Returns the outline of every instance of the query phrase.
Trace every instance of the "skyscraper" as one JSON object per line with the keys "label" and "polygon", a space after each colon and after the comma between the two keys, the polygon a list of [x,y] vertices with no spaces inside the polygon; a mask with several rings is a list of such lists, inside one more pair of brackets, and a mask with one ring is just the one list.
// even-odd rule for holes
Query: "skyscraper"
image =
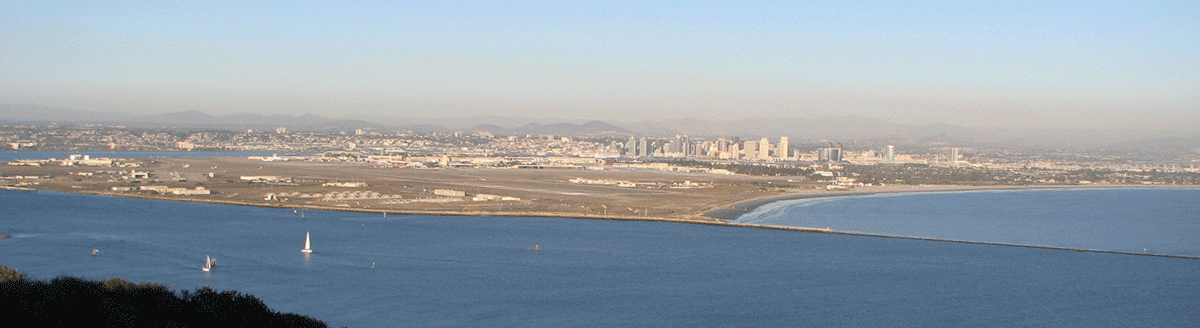
{"label": "skyscraper", "polygon": [[730,142],[727,147],[727,151],[724,153],[725,159],[738,159],[741,152],[741,146],[737,143]]}
{"label": "skyscraper", "polygon": [[771,150],[770,144],[768,138],[764,137],[760,141],[758,147],[758,159],[763,160],[770,160],[770,148]]}
{"label": "skyscraper", "polygon": [[641,137],[638,146],[638,156],[649,156],[649,148],[647,140],[645,137]]}
{"label": "skyscraper", "polygon": [[822,156],[821,160],[831,162],[838,162],[842,161],[843,157],[841,148],[822,148]]}
{"label": "skyscraper", "polygon": [[843,155],[840,141],[837,148],[834,148],[832,142],[829,142],[829,148],[820,148],[818,152],[818,160],[822,161],[831,162],[839,162],[843,160]]}
{"label": "skyscraper", "polygon": [[789,153],[790,149],[789,138],[786,136],[781,136],[780,141],[777,152],[777,158],[782,160],[786,160],[790,158]]}
{"label": "skyscraper", "polygon": [[743,146],[744,158],[748,160],[752,160],[757,159],[757,155],[759,148],[757,142],[752,140],[748,140],[743,142]]}
{"label": "skyscraper", "polygon": [[956,165],[959,157],[959,148],[955,147],[953,147],[952,149],[951,147],[951,152],[949,160],[951,165]]}
{"label": "skyscraper", "polygon": [[683,156],[686,157],[696,154],[692,149],[691,141],[685,134],[681,137],[677,137],[677,139],[680,143],[680,150]]}
{"label": "skyscraper", "polygon": [[895,146],[893,145],[888,145],[887,147],[885,160],[888,162],[894,162],[895,160]]}

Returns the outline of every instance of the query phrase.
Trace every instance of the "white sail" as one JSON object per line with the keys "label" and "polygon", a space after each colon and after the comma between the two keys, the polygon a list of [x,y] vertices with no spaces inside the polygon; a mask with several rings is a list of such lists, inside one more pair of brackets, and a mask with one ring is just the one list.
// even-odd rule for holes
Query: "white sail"
{"label": "white sail", "polygon": [[202,272],[203,271],[207,272],[211,270],[211,264],[212,262],[210,257],[208,256],[206,256],[205,264],[202,268]]}
{"label": "white sail", "polygon": [[303,250],[302,248],[301,252],[306,253],[312,253],[312,250],[310,246],[310,235],[307,231],[306,233],[305,244]]}

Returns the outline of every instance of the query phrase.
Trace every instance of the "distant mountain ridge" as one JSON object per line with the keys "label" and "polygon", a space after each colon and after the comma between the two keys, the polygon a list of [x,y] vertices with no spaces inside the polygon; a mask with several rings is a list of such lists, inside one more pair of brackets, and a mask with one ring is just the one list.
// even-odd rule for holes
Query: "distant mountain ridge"
{"label": "distant mountain ridge", "polygon": [[64,123],[87,122],[118,122],[131,120],[141,116],[136,114],[119,112],[103,112],[82,110],[73,108],[27,104],[2,104],[0,108],[0,122],[8,122],[12,123],[23,122],[53,122]]}
{"label": "distant mountain ridge", "polygon": [[600,134],[613,134],[630,135],[635,134],[630,131],[614,125],[598,121],[591,121],[581,125],[577,125],[572,123],[560,123],[545,125],[534,123],[529,123],[523,126],[515,128],[509,130],[509,134],[540,134],[563,135]]}
{"label": "distant mountain ridge", "polygon": [[160,114],[146,115],[89,111],[70,108],[20,104],[21,105],[0,105],[0,122],[17,123],[98,123],[115,124],[141,128],[172,128],[244,130],[248,129],[265,130],[272,130],[278,127],[286,127],[293,130],[330,131],[341,131],[359,129],[383,129],[382,125],[364,121],[331,119],[310,114],[300,115],[263,115],[247,113],[226,115],[213,115],[194,110]]}
{"label": "distant mountain ridge", "polygon": [[827,140],[844,142],[966,146],[1055,147],[1126,149],[1144,147],[1154,147],[1181,150],[1200,149],[1200,131],[1108,130],[966,127],[941,123],[923,125],[897,124],[884,120],[850,115],[769,119],[753,118],[725,121],[712,121],[694,118],[624,122],[540,119],[523,117],[481,116],[462,118],[417,119],[388,116],[356,116],[352,119],[335,119],[311,114],[297,115],[267,115],[251,114],[213,115],[197,111],[186,111],[149,115],[89,111],[63,107],[0,104],[0,123],[102,123],[144,128],[219,129],[230,130],[271,130],[282,126],[291,131],[352,131],[361,129],[372,132],[394,132],[449,133],[460,131],[471,133],[486,132],[496,135],[613,135],[617,136],[640,135],[659,137],[686,135],[697,137],[741,137],[745,139],[789,137],[794,144],[819,143]]}

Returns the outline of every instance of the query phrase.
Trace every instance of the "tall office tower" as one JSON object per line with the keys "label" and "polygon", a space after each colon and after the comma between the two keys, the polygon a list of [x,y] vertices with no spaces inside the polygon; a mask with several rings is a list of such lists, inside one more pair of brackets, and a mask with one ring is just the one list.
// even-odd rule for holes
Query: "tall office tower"
{"label": "tall office tower", "polygon": [[694,155],[694,151],[692,150],[692,146],[689,138],[685,134],[681,137],[676,138],[680,141],[680,147],[684,157],[688,157],[689,156]]}
{"label": "tall office tower", "polygon": [[625,145],[625,151],[627,156],[636,156],[637,148],[637,140],[634,136],[630,136],[628,140]]}
{"label": "tall office tower", "polygon": [[891,162],[895,161],[895,146],[893,145],[888,145],[887,148],[885,160],[889,162]]}
{"label": "tall office tower", "polygon": [[826,162],[838,162],[843,160],[843,155],[841,147],[836,148],[832,147],[832,142],[829,148],[820,148],[818,151],[818,160]]}
{"label": "tall office tower", "polygon": [[782,160],[786,160],[790,158],[789,153],[790,149],[789,138],[786,136],[781,136],[779,146],[778,145],[777,158]]}
{"label": "tall office tower", "polygon": [[951,150],[950,158],[949,158],[951,165],[956,165],[957,162],[959,157],[959,148],[955,147],[954,146]]}
{"label": "tall office tower", "polygon": [[646,138],[645,137],[641,137],[639,142],[638,145],[638,156],[649,156],[649,146]]}
{"label": "tall office tower", "polygon": [[758,158],[762,160],[770,160],[770,151],[771,147],[768,138],[764,137],[759,141]]}
{"label": "tall office tower", "polygon": [[752,140],[748,140],[743,142],[743,150],[744,158],[748,160],[752,160],[757,159],[757,153],[759,149],[757,142]]}

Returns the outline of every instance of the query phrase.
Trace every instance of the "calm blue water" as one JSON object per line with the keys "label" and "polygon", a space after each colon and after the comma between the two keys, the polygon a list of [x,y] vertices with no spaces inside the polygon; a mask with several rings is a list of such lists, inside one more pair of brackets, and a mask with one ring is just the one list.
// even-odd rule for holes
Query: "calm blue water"
{"label": "calm blue water", "polygon": [[901,193],[791,200],[766,205],[739,218],[737,222],[821,228],[830,228],[834,230],[908,236],[1133,252],[1147,251],[1158,254],[1200,256],[1200,189],[1045,189],[1040,190]]}
{"label": "calm blue water", "polygon": [[[528,218],[397,216],[308,211],[303,220],[290,210],[184,203],[51,193],[0,192],[0,233],[15,237],[0,241],[0,262],[42,280],[64,274],[94,278],[119,277],[136,281],[157,282],[189,289],[201,286],[242,291],[260,298],[273,309],[313,316],[336,326],[596,326],[742,326],[998,326],[1190,326],[1200,321],[1200,260],[1139,256],[664,223]],[[198,270],[207,254],[218,258],[218,267],[208,274]],[[305,232],[312,232],[314,255],[300,254]],[[89,254],[92,248],[101,249],[98,258]]]}

